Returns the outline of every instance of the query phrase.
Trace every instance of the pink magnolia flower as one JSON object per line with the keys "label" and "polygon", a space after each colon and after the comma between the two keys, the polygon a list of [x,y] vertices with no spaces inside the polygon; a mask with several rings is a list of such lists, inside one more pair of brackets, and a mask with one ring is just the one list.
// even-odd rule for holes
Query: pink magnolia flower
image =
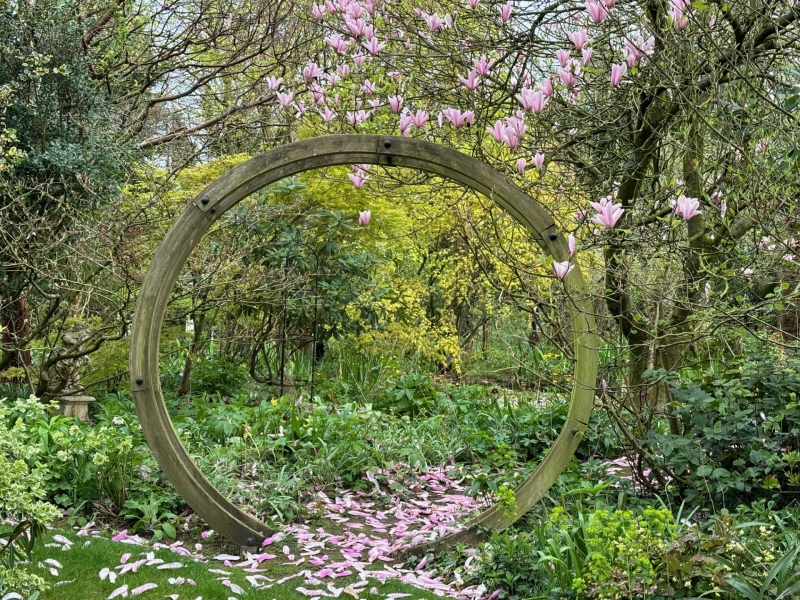
{"label": "pink magnolia flower", "polygon": [[310,85],[309,90],[312,96],[314,103],[321,107],[324,103],[325,97],[325,90],[317,85],[315,84],[311,86]]}
{"label": "pink magnolia flower", "polygon": [[454,108],[447,108],[439,114],[443,116],[453,125],[457,128],[465,123],[471,124],[474,117],[474,112],[470,111],[462,112]]}
{"label": "pink magnolia flower", "polygon": [[754,270],[752,268],[748,267],[744,269],[743,268],[742,274],[745,276],[749,276],[753,274],[754,272]]}
{"label": "pink magnolia flower", "polygon": [[408,136],[413,121],[413,117],[409,114],[401,115],[399,123],[399,130],[402,136]]}
{"label": "pink magnolia flower", "polygon": [[536,167],[542,172],[544,168],[545,154],[544,153],[537,152],[533,158],[533,162]]}
{"label": "pink magnolia flower", "polygon": [[547,98],[541,90],[535,92],[529,88],[523,88],[517,97],[525,110],[532,110],[534,113],[539,114],[543,111],[547,104]]}
{"label": "pink magnolia flower", "polygon": [[524,115],[520,110],[517,114],[506,118],[506,125],[505,130],[506,132],[511,131],[519,138],[524,136],[528,129],[527,125],[525,124]]}
{"label": "pink magnolia flower", "polygon": [[391,111],[394,113],[398,113],[403,104],[403,97],[399,96],[393,96],[388,98],[388,102],[390,106]]}
{"label": "pink magnolia flower", "polygon": [[336,118],[336,113],[332,111],[329,107],[326,107],[324,112],[320,113],[322,117],[324,122],[330,122]]}
{"label": "pink magnolia flower", "polygon": [[567,34],[568,38],[576,48],[579,51],[583,49],[586,44],[588,40],[588,35],[586,29],[580,29],[582,30],[568,32]]}
{"label": "pink magnolia flower", "polygon": [[577,77],[575,75],[572,70],[566,69],[559,69],[558,72],[559,77],[564,84],[569,88],[573,87],[577,81]]}
{"label": "pink magnolia flower", "polygon": [[361,226],[368,226],[370,222],[371,216],[371,210],[366,210],[364,211],[360,211],[359,215],[358,224]]}
{"label": "pink magnolia flower", "polygon": [[582,62],[583,66],[588,66],[591,59],[594,50],[590,47],[584,47],[582,51]]}
{"label": "pink magnolia flower", "polygon": [[613,64],[611,70],[611,85],[616,88],[620,83],[622,79],[627,71],[627,67],[625,63],[621,64]]}
{"label": "pink magnolia flower", "polygon": [[267,81],[268,89],[273,90],[273,91],[277,89],[283,81],[282,78],[277,78],[273,76],[272,76],[267,79]]}
{"label": "pink magnolia flower", "polygon": [[347,175],[351,181],[356,189],[361,189],[368,178],[367,174],[359,173],[352,173]]}
{"label": "pink magnolia flower", "polygon": [[347,42],[337,33],[326,37],[325,40],[326,44],[332,48],[336,53],[341,55],[345,53],[350,44]]}
{"label": "pink magnolia flower", "polygon": [[360,110],[352,112],[347,112],[346,115],[347,120],[352,126],[356,126],[362,123],[369,117],[370,113],[364,110]]}
{"label": "pink magnolia flower", "polygon": [[509,19],[512,13],[513,7],[512,3],[510,1],[498,7],[500,15],[501,23],[505,24]]}
{"label": "pink magnolia flower", "polygon": [[720,213],[722,218],[725,218],[727,211],[727,204],[725,200],[721,201],[720,209]]}
{"label": "pink magnolia flower", "polygon": [[480,81],[477,71],[471,70],[468,74],[467,78],[462,77],[458,76],[459,81],[464,85],[464,87],[471,91],[475,90],[478,85]]}
{"label": "pink magnolia flower", "polygon": [[468,4],[469,8],[473,9],[477,8],[480,4],[480,0],[468,0]]}
{"label": "pink magnolia flower", "polygon": [[711,194],[710,198],[713,202],[718,203],[719,203],[723,195],[722,191],[717,190]]}
{"label": "pink magnolia flower", "polygon": [[689,17],[686,11],[689,8],[690,0],[670,0],[671,7],[670,16],[676,29],[680,31],[684,29],[688,25]]}
{"label": "pink magnolia flower", "polygon": [[553,261],[553,266],[555,273],[558,279],[562,280],[573,270],[574,266],[567,261],[557,262],[559,261]]}
{"label": "pink magnolia flower", "polygon": [[569,254],[570,257],[574,256],[576,247],[576,240],[574,234],[571,233],[568,238],[568,242]]}
{"label": "pink magnolia flower", "polygon": [[293,102],[294,96],[292,92],[282,93],[276,93],[276,98],[277,98],[282,107],[286,108],[290,106]]}
{"label": "pink magnolia flower", "polygon": [[323,74],[323,70],[316,63],[310,63],[306,65],[303,71],[303,77],[306,82],[307,83],[319,77]]}
{"label": "pink magnolia flower", "polygon": [[353,56],[353,61],[354,65],[358,68],[361,68],[366,61],[367,60],[367,56],[362,54],[360,54],[354,57]]}
{"label": "pink magnolia flower", "polygon": [[365,45],[365,47],[370,54],[374,56],[378,54],[386,45],[385,43],[379,43],[376,37],[372,36],[369,40]]}
{"label": "pink magnolia flower", "polygon": [[592,221],[609,229],[614,228],[616,224],[623,214],[622,203],[614,203],[611,196],[607,196],[598,202],[590,202],[590,204],[597,212]]}
{"label": "pink magnolia flower", "polygon": [[368,27],[366,22],[362,19],[354,19],[349,14],[344,17],[344,22],[350,33],[354,38],[358,38],[364,35]]}
{"label": "pink magnolia flower", "polygon": [[525,158],[519,158],[516,163],[517,169],[518,171],[521,175],[525,173],[527,162]]}
{"label": "pink magnolia flower", "polygon": [[674,209],[676,214],[682,216],[685,221],[688,221],[696,215],[702,212],[698,210],[699,206],[699,200],[696,198],[689,198],[682,194],[674,203]]}
{"label": "pink magnolia flower", "polygon": [[539,84],[540,88],[545,97],[551,97],[554,92],[551,78],[547,78]]}
{"label": "pink magnolia flower", "polygon": [[348,76],[350,72],[350,68],[348,64],[342,64],[337,67],[337,74],[343,79],[344,79]]}
{"label": "pink magnolia flower", "polygon": [[315,3],[312,6],[312,13],[314,17],[318,20],[323,20],[326,10],[324,5],[321,6]]}
{"label": "pink magnolia flower", "polygon": [[505,128],[501,120],[497,120],[492,128],[487,127],[487,131],[489,131],[496,142],[502,143],[504,138],[504,132]]}
{"label": "pink magnolia flower", "polygon": [[495,63],[496,61],[493,59],[489,60],[485,55],[481,55],[480,59],[473,59],[473,63],[475,68],[476,73],[481,76],[487,75]]}
{"label": "pink magnolia flower", "polygon": [[413,116],[412,119],[412,123],[418,128],[422,128],[426,126],[429,116],[427,112],[422,110],[418,110]]}
{"label": "pink magnolia flower", "polygon": [[563,49],[559,49],[556,54],[557,54],[557,58],[561,67],[566,69],[570,63],[571,57],[569,50]]}
{"label": "pink magnolia flower", "polygon": [[431,15],[426,15],[423,13],[423,17],[428,27],[429,31],[434,32],[438,29],[442,28],[445,24],[443,20],[439,15],[435,13]]}
{"label": "pink magnolia flower", "polygon": [[368,78],[364,83],[362,87],[363,92],[364,91],[365,95],[369,95],[373,94],[376,90],[376,84],[371,82]]}
{"label": "pink magnolia flower", "polygon": [[505,127],[503,134],[503,141],[511,150],[515,149],[519,141],[520,137],[516,130],[509,127]]}
{"label": "pink magnolia flower", "polygon": [[603,21],[607,15],[606,9],[601,2],[596,1],[592,0],[586,0],[586,8],[587,12],[594,23],[599,23]]}

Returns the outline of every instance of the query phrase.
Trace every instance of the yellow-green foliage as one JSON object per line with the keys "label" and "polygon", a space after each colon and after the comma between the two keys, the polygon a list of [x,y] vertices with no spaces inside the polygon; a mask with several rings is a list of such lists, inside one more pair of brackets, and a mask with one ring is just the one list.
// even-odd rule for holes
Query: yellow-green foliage
{"label": "yellow-green foliage", "polygon": [[[354,303],[346,312],[364,331],[356,342],[364,349],[372,348],[380,353],[413,353],[438,363],[449,359],[457,369],[461,356],[459,336],[466,332],[457,330],[458,310],[468,306],[474,322],[496,316],[500,296],[512,294],[522,299],[547,292],[547,280],[539,277],[550,270],[541,260],[540,249],[530,241],[529,234],[486,198],[437,177],[430,178],[412,170],[369,166],[367,186],[357,190],[348,179],[353,167],[344,165],[301,174],[298,179],[305,187],[297,191],[274,193],[259,200],[263,218],[281,218],[299,227],[313,244],[331,213],[351,216],[352,224],[360,211],[371,210],[370,226],[339,231],[338,243],[351,252],[367,252],[379,259],[368,273],[374,286],[359,291],[361,307],[368,306],[379,316],[378,323],[359,322],[361,311]],[[168,187],[153,204],[165,215],[175,215],[205,186],[249,157],[235,154],[183,170],[168,184],[159,172],[144,173],[140,182],[128,189],[128,196],[144,202],[160,184]],[[264,273],[252,265],[249,272],[228,252],[228,264],[205,259],[196,252],[190,260],[192,272],[213,269],[215,288],[224,288],[226,281],[246,296],[258,289],[253,280]],[[139,247],[150,255],[172,219],[164,219],[162,227],[151,228],[139,238]],[[209,238],[226,245],[240,233],[227,226],[209,234]],[[377,293],[388,288],[392,293]]]}
{"label": "yellow-green foliage", "polygon": [[[583,573],[575,576],[572,581],[572,590],[580,596],[590,591],[593,597],[615,600],[647,595],[648,591],[655,581],[656,571],[666,568],[666,556],[670,545],[676,538],[674,519],[669,510],[646,508],[641,515],[634,515],[631,511],[598,509],[590,514],[584,527],[586,554]],[[560,506],[551,511],[549,521],[551,528],[566,537],[573,537],[570,521]]]}
{"label": "yellow-green foliage", "polygon": [[[389,356],[401,356],[415,353],[422,359],[442,363],[450,357],[456,368],[460,360],[460,350],[455,329],[452,323],[445,322],[437,326],[433,325],[426,315],[425,304],[428,291],[420,281],[410,281],[397,277],[390,282],[394,292],[391,296],[385,296],[371,303],[373,308],[381,318],[380,325],[372,328],[369,323],[362,323],[366,331],[355,338],[356,344],[362,350]],[[359,317],[359,310],[354,306],[350,306],[351,316],[356,322]]]}

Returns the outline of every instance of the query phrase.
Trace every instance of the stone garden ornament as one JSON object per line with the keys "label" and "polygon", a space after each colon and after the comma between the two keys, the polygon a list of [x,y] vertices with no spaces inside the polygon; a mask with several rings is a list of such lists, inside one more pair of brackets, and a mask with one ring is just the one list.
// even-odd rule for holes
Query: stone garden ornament
{"label": "stone garden ornament", "polygon": [[[269,526],[243,511],[212,486],[182,446],[165,406],[159,379],[159,342],[161,326],[173,287],[190,254],[215,221],[244,198],[277,181],[310,170],[344,164],[373,164],[420,169],[458,182],[490,198],[522,224],[538,244],[558,264],[569,260],[568,244],[542,206],[497,171],[478,160],[449,148],[412,138],[370,135],[336,135],[309,139],[285,145],[255,157],[223,174],[191,201],[157,249],[139,294],[132,324],[130,371],[133,396],[145,437],[162,470],[183,498],[209,526],[240,546],[255,547],[274,532]],[[580,268],[572,268],[563,277],[571,323],[575,358],[571,404],[565,426],[547,455],[529,477],[515,490],[515,506],[493,506],[468,521],[463,529],[409,550],[415,552],[444,547],[457,542],[473,543],[487,529],[502,530],[517,521],[544,495],[568,464],[587,426],[594,399],[597,370],[597,341],[591,303]]]}

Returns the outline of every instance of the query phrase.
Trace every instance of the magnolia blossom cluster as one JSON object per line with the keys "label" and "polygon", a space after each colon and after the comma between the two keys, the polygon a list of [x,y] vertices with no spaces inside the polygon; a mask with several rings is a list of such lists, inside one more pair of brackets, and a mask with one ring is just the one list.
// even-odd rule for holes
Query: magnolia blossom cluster
{"label": "magnolia blossom cluster", "polygon": [[528,130],[528,127],[525,122],[524,115],[520,110],[516,115],[508,117],[503,121],[497,120],[493,127],[487,129],[496,142],[505,144],[512,150],[516,148],[518,143]]}
{"label": "magnolia blossom cluster", "polygon": [[[382,109],[397,116],[399,134],[410,136],[415,128],[422,132],[430,132],[428,112],[410,106],[403,94],[403,75],[396,71],[397,52],[403,46],[411,50],[412,37],[392,14],[394,4],[379,0],[327,0],[312,5],[312,14],[327,29],[322,36],[334,62],[323,66],[311,61],[301,69],[297,79],[304,85],[323,123],[332,124],[339,121],[357,129]],[[654,51],[654,37],[627,33],[616,40],[605,35],[594,36],[592,30],[616,11],[617,0],[586,0],[584,9],[571,16],[579,26],[545,25],[557,35],[563,35],[565,46],[557,51],[551,72],[536,83],[526,70],[524,56],[510,68],[510,73],[494,73],[497,63],[504,55],[500,49],[467,58],[472,62],[465,72],[455,74],[455,88],[451,91],[474,96],[467,107],[441,106],[437,111],[436,125],[457,128],[471,125],[478,117],[475,110],[481,97],[492,94],[488,86],[511,75],[521,84],[515,97],[522,109],[515,114],[497,119],[489,129],[493,138],[513,151],[520,147],[521,140],[529,131],[528,118],[542,116],[558,87],[564,94],[563,100],[574,104],[588,82],[596,80],[597,66],[584,73],[596,54],[598,40],[613,47],[623,44],[623,62],[609,65],[610,89],[620,86],[633,68]],[[339,108],[340,94],[332,88],[354,76],[369,61],[380,60],[387,50],[393,51],[392,63],[381,63],[387,70],[384,77],[376,81],[365,79],[353,83],[362,95],[353,99],[354,106]],[[445,13],[427,12],[418,8],[414,12],[417,18],[419,39],[433,44],[446,31],[458,31],[456,20],[465,14],[463,9]],[[281,107],[295,110],[297,116],[309,113],[307,103],[299,99],[299,89],[285,89],[281,79],[270,78],[268,85]],[[689,0],[670,0],[676,26],[683,28],[690,12]],[[496,6],[500,28],[510,24],[515,15],[513,1]],[[461,0],[469,11],[487,10],[479,0]],[[474,42],[463,38],[459,43],[467,55]],[[544,151],[533,159],[541,171],[544,161]],[[518,160],[516,169],[523,174],[526,165]],[[365,179],[355,173],[354,184]]]}

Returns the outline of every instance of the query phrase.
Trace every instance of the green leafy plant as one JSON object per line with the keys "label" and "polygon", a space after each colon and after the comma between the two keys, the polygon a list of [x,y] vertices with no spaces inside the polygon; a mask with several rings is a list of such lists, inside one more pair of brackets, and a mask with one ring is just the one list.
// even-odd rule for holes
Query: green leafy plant
{"label": "green leafy plant", "polygon": [[3,399],[0,403],[0,594],[12,591],[22,594],[31,594],[45,587],[44,580],[25,569],[24,561],[30,560],[35,544],[41,540],[48,524],[59,516],[59,511],[51,504],[45,502],[44,472],[40,464],[41,448],[24,443],[27,427],[20,415],[30,412],[45,413],[45,408],[35,397],[10,403]]}
{"label": "green leafy plant", "polygon": [[163,510],[158,498],[154,494],[146,502],[132,499],[126,501],[123,507],[123,516],[134,521],[132,532],[146,531],[151,533],[157,540],[161,540],[165,536],[174,540],[176,536],[175,522],[179,519],[177,515],[167,510]]}
{"label": "green leafy plant", "polygon": [[781,361],[755,355],[750,358],[731,361],[721,373],[709,372],[698,381],[673,380],[670,390],[673,397],[672,413],[683,428],[682,433],[650,431],[642,446],[648,453],[643,465],[666,468],[679,479],[672,482],[672,489],[695,503],[706,502],[717,509],[763,498],[772,498],[777,490],[796,485],[798,460],[790,451],[800,446],[800,404],[796,401],[800,388],[800,361],[793,359]]}

